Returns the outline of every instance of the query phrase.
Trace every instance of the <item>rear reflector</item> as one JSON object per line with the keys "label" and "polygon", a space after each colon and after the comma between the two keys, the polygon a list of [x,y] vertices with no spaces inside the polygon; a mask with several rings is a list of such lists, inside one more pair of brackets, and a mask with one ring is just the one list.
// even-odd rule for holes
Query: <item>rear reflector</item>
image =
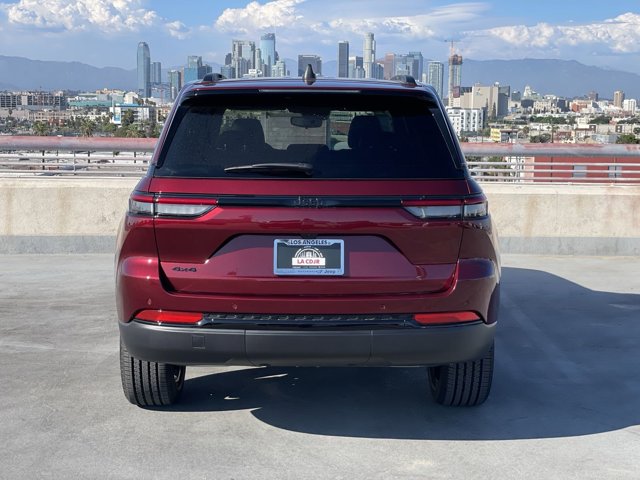
{"label": "rear reflector", "polygon": [[414,320],[418,323],[422,325],[445,324],[451,324],[477,321],[481,319],[475,312],[452,312],[414,314]]}
{"label": "rear reflector", "polygon": [[188,324],[196,324],[204,318],[202,313],[174,311],[152,310],[143,310],[134,317],[139,320],[161,323]]}

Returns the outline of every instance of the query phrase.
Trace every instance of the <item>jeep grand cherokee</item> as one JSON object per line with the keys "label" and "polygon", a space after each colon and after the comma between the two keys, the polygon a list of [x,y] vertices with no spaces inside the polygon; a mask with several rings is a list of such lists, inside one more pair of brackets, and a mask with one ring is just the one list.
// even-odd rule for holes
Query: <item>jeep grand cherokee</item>
{"label": "jeep grand cherokee", "polygon": [[186,365],[306,366],[427,366],[429,388],[436,402],[447,405],[478,405],[488,397],[493,373],[493,345],[499,299],[500,268],[495,235],[484,194],[470,176],[457,141],[434,89],[419,85],[411,77],[398,81],[298,78],[225,80],[212,77],[182,89],[158,142],[151,167],[133,191],[119,236],[116,260],[117,305],[121,343],[121,375],[127,400],[141,406],[163,406],[175,402],[183,388]]}

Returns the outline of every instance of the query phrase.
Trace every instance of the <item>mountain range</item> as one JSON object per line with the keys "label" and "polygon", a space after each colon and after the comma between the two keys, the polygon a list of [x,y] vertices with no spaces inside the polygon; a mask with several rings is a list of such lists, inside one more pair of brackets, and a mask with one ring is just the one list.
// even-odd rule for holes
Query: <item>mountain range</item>
{"label": "mountain range", "polygon": [[[462,68],[462,85],[470,86],[476,83],[510,85],[512,90],[523,90],[527,84],[541,94],[554,94],[567,97],[583,96],[592,91],[598,92],[602,98],[612,98],[614,90],[623,90],[627,98],[640,98],[640,75],[628,72],[611,70],[593,66],[588,66],[575,61],[547,59],[497,60],[477,61],[465,58]],[[39,61],[25,58],[0,55],[0,90],[64,90],[93,91],[104,88],[131,90],[136,89],[136,69],[129,70],[115,67],[98,68],[78,62]],[[336,76],[336,61],[323,62],[323,75],[328,76]],[[297,73],[297,61],[288,58],[286,62],[293,76]],[[219,71],[219,64],[210,62],[215,71]],[[447,83],[445,66],[445,90]]]}

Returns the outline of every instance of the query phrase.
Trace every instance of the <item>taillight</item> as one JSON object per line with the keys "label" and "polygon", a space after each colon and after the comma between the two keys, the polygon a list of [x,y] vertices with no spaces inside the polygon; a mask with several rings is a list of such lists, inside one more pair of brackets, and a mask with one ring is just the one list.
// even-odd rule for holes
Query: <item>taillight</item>
{"label": "taillight", "polygon": [[186,217],[193,218],[203,215],[216,207],[217,203],[216,199],[181,198],[161,197],[157,197],[150,195],[133,193],[129,200],[129,213],[133,215],[137,215],[163,217]]}
{"label": "taillight", "polygon": [[135,315],[135,319],[153,322],[161,324],[169,323],[170,324],[189,324],[194,325],[200,322],[203,318],[203,314],[200,313],[177,311],[151,310],[143,310]]}
{"label": "taillight", "polygon": [[463,212],[464,219],[474,219],[484,217],[486,217],[488,213],[488,202],[485,200],[479,203],[465,204],[464,207],[464,214]]}
{"label": "taillight", "polygon": [[403,206],[408,212],[417,217],[423,219],[460,219],[462,215],[462,204],[454,205],[421,205],[413,204],[419,202],[403,202]]}
{"label": "taillight", "polygon": [[403,208],[417,218],[436,220],[471,220],[481,218],[487,216],[488,212],[487,200],[483,197],[477,197],[463,201],[412,200],[406,200],[402,202]]}
{"label": "taillight", "polygon": [[471,322],[480,320],[480,317],[475,312],[465,311],[460,312],[427,313],[415,314],[414,316],[414,320],[421,325],[450,324]]}

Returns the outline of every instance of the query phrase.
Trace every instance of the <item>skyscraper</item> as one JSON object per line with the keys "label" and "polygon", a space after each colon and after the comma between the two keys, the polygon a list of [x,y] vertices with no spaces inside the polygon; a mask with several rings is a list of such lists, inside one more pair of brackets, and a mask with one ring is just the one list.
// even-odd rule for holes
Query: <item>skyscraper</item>
{"label": "skyscraper", "polygon": [[349,76],[349,41],[340,41],[338,44],[338,78],[345,78]]}
{"label": "skyscraper", "polygon": [[363,66],[363,57],[359,56],[351,56],[349,59],[349,78],[365,78],[365,74]]}
{"label": "skyscraper", "polygon": [[394,53],[386,53],[384,59],[384,70],[383,79],[389,80],[396,75],[396,62],[395,64],[396,56]]}
{"label": "skyscraper", "polygon": [[375,61],[376,49],[376,43],[374,38],[374,34],[369,32],[365,34],[364,42],[363,57],[363,66],[365,73],[365,78],[374,78],[373,65]]}
{"label": "skyscraper", "polygon": [[278,60],[272,68],[271,75],[273,77],[283,77],[287,76],[287,74],[286,63],[282,60]]}
{"label": "skyscraper", "polygon": [[151,70],[150,63],[150,52],[148,44],[145,42],[139,42],[137,50],[137,85],[138,95],[144,98],[147,98],[151,96],[151,83],[150,74]]}
{"label": "skyscraper", "polygon": [[183,84],[182,79],[182,72],[178,70],[170,70],[168,73],[170,88],[170,95],[172,100],[176,99],[178,93],[182,87]]}
{"label": "skyscraper", "polygon": [[614,92],[614,106],[619,108],[623,108],[623,103],[625,99],[625,94],[623,91],[619,90]]}
{"label": "skyscraper", "polygon": [[463,63],[463,56],[452,53],[449,58],[449,71],[448,94],[448,106],[454,106],[454,98],[459,98],[459,88],[461,85],[461,67]]}
{"label": "skyscraper", "polygon": [[242,40],[232,40],[232,66],[234,66],[236,78],[242,78],[244,74],[248,74],[249,70],[255,68],[255,42]]}
{"label": "skyscraper", "polygon": [[151,76],[150,80],[151,84],[158,84],[162,83],[161,68],[161,62],[152,62],[151,65]]}
{"label": "skyscraper", "polygon": [[410,62],[411,67],[411,71],[410,75],[411,75],[417,80],[421,79],[423,71],[424,60],[422,53],[418,51],[409,52],[407,56],[407,61]]}
{"label": "skyscraper", "polygon": [[235,78],[235,71],[233,67],[229,64],[221,67],[220,72],[225,78]]}
{"label": "skyscraper", "polygon": [[197,68],[202,66],[203,65],[201,56],[193,55],[191,55],[187,57],[187,67],[190,68]]}
{"label": "skyscraper", "polygon": [[430,61],[428,64],[427,78],[426,80],[428,84],[433,86],[439,96],[442,100],[443,91],[444,69],[443,63],[435,61]]}
{"label": "skyscraper", "polygon": [[207,72],[205,67],[202,62],[202,58],[203,57],[199,56],[192,55],[187,57],[187,64],[184,69],[183,78],[184,84],[191,83],[203,78]]}
{"label": "skyscraper", "polygon": [[264,76],[271,76],[272,67],[275,66],[276,60],[276,41],[274,33],[266,33],[261,36],[260,41],[260,54],[263,65]]}
{"label": "skyscraper", "polygon": [[[421,52],[410,52],[407,54],[401,54],[387,53],[384,58],[383,63],[384,74],[382,78],[387,79],[391,79],[395,76],[400,75],[409,75],[413,77],[417,80],[421,79],[423,71],[423,57]],[[377,78],[374,74],[372,78]]]}

